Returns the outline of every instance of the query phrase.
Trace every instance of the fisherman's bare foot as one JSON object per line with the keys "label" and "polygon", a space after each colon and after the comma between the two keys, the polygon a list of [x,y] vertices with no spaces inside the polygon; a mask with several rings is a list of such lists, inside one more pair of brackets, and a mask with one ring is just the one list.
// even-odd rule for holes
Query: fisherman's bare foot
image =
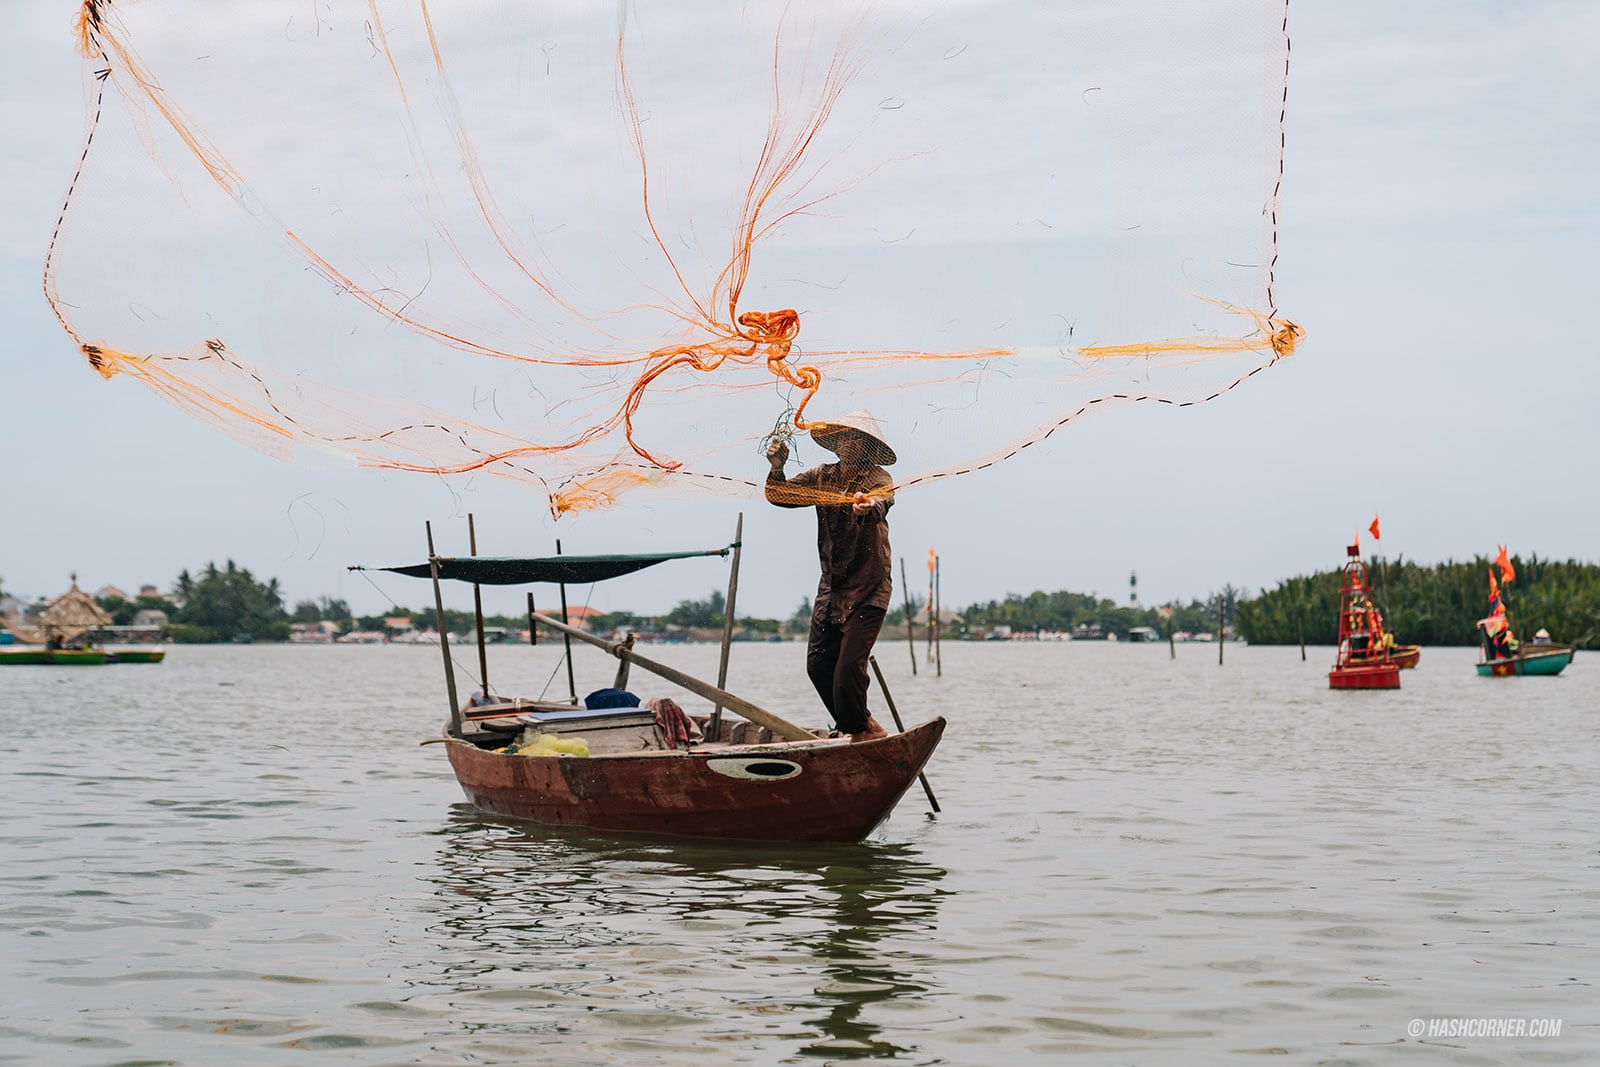
{"label": "fisherman's bare foot", "polygon": [[888,736],[887,732],[873,717],[869,716],[864,730],[850,735],[851,743],[858,743],[880,739]]}

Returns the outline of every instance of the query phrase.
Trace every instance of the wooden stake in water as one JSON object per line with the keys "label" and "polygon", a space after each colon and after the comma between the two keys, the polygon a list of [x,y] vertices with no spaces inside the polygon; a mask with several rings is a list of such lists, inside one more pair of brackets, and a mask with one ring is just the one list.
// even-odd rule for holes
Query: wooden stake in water
{"label": "wooden stake in water", "polygon": [[[618,668],[613,683],[613,688],[620,690],[626,689],[631,661],[628,655],[620,655]],[[629,632],[624,640],[617,646],[630,654],[635,643],[636,634]]]}
{"label": "wooden stake in water", "polygon": [[[899,732],[904,732],[903,724],[881,671],[874,656],[869,656],[869,663],[876,677],[894,722]],[[941,809],[926,778],[925,774],[919,772],[919,779],[924,789],[933,812],[938,813]]]}
{"label": "wooden stake in water", "polygon": [[917,675],[917,659],[915,653],[913,618],[914,609],[910,595],[910,588],[908,574],[904,557],[901,558],[902,577],[905,600],[905,614],[907,627],[908,647],[910,654],[913,676]]}
{"label": "wooden stake in water", "polygon": [[939,558],[935,556],[934,585],[934,617],[933,621],[934,631],[936,676],[942,677],[942,620],[940,590],[940,563]]}
{"label": "wooden stake in water", "polygon": [[1218,629],[1217,634],[1219,655],[1218,660],[1219,665],[1223,664],[1225,621],[1225,607],[1226,601],[1224,595],[1218,594]]}
{"label": "wooden stake in water", "polygon": [[1168,626],[1169,650],[1170,655],[1169,658],[1175,660],[1176,655],[1175,646],[1175,612],[1169,614],[1167,618]]}
{"label": "wooden stake in water", "polygon": [[[576,691],[573,667],[571,637],[564,633],[565,657],[571,703],[576,706],[578,702]],[[560,596],[561,618],[563,623],[570,624],[565,586],[563,582],[559,586]],[[558,556],[562,554],[561,543],[559,539],[555,541],[556,552]]]}

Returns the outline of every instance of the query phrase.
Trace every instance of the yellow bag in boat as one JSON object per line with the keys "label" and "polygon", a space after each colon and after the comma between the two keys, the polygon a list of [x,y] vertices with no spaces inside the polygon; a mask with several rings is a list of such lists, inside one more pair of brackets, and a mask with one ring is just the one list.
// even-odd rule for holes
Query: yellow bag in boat
{"label": "yellow bag in boat", "polygon": [[529,743],[520,743],[507,749],[507,753],[522,756],[554,756],[565,755],[586,757],[590,755],[587,741],[582,738],[564,739],[548,734],[539,734]]}

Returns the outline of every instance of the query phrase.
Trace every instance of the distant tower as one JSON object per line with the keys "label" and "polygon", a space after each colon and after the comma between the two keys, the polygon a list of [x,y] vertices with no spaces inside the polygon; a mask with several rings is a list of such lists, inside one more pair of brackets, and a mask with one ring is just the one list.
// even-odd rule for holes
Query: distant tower
{"label": "distant tower", "polygon": [[1139,609],[1139,603],[1137,589],[1137,576],[1136,572],[1130,572],[1130,598],[1129,603],[1131,608],[1135,609]]}

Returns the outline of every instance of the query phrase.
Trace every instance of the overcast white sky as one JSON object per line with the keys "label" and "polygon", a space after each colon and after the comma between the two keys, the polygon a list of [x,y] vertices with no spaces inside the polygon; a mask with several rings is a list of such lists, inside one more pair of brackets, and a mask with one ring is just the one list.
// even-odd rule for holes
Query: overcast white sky
{"label": "overcast white sky", "polygon": [[[1143,602],[1202,596],[1226,583],[1257,590],[1293,574],[1339,565],[1348,536],[1381,514],[1384,553],[1431,561],[1490,553],[1502,542],[1521,555],[1600,560],[1600,502],[1592,474],[1600,443],[1600,370],[1586,322],[1600,268],[1594,175],[1600,170],[1600,78],[1591,62],[1600,10],[1586,3],[1363,2],[1296,3],[1278,304],[1310,331],[1301,353],[1221,401],[1190,410],[1126,410],[1084,423],[999,470],[905,495],[891,516],[894,542],[920,585],[928,546],[939,548],[947,607],[1034,589],[1070,589],[1126,599],[1129,573],[1137,570]],[[10,593],[59,593],[74,570],[85,587],[169,585],[179,570],[230,559],[281,582],[289,599],[339,595],[363,612],[426,602],[426,588],[392,576],[371,584],[343,567],[421,558],[423,520],[432,519],[443,550],[465,551],[465,512],[476,513],[481,546],[491,555],[547,551],[558,536],[569,553],[708,547],[730,540],[737,511],[746,512],[741,607],[755,614],[787,614],[814,587],[813,520],[750,500],[630,501],[626,508],[551,522],[542,497],[522,487],[273,462],[191,421],[125,378],[104,382],[90,370],[51,317],[38,282],[46,241],[81,141],[82,105],[70,26],[75,4],[2,0],[0,121],[8,150],[0,158],[0,426],[0,579]],[[595,588],[595,606],[657,612],[726,582],[725,564],[697,560]],[[493,594],[490,610],[517,610],[521,594]],[[1004,26],[1008,4],[972,5]]]}

